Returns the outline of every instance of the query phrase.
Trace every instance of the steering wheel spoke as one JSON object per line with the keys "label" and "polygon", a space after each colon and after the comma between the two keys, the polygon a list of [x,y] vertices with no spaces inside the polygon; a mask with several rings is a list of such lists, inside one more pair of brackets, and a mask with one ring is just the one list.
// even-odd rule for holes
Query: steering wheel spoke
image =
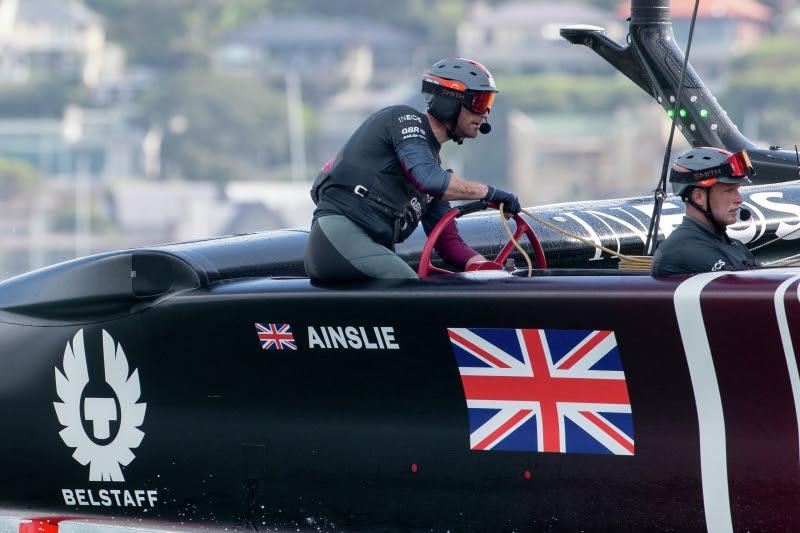
{"label": "steering wheel spoke", "polygon": [[[468,203],[452,209],[440,219],[429,235],[420,257],[418,272],[419,278],[427,278],[431,273],[453,274],[453,271],[434,266],[431,262],[432,252],[444,228],[451,222],[465,214],[476,212],[494,206],[482,201]],[[518,241],[523,234],[527,236],[532,246],[534,252],[537,268],[546,268],[546,259],[540,243],[535,233],[530,225],[519,213],[513,216],[516,226],[514,233],[514,240]],[[483,262],[474,270],[484,270],[491,269],[502,270],[504,263],[513,250],[513,242],[509,240],[501,249],[493,261]]]}

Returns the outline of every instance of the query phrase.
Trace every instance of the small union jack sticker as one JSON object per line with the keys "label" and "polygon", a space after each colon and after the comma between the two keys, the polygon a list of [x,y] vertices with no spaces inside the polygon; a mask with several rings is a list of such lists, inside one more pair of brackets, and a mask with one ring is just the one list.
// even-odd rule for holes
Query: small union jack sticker
{"label": "small union jack sticker", "polygon": [[290,324],[274,324],[270,323],[266,325],[255,323],[256,330],[263,350],[297,350],[297,348]]}

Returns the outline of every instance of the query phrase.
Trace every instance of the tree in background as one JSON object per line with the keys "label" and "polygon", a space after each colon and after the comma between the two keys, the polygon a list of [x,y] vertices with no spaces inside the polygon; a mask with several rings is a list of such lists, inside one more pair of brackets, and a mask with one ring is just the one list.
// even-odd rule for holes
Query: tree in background
{"label": "tree in background", "polygon": [[[796,120],[800,98],[800,65],[797,60],[800,47],[800,38],[788,35],[780,35],[767,39],[758,46],[733,62],[728,89],[720,99],[736,123],[746,130],[746,134],[754,139],[763,140],[772,144],[783,144],[790,146],[800,142],[800,122]],[[762,139],[765,131],[777,137],[772,139]]]}
{"label": "tree in background", "polygon": [[377,2],[373,0],[338,0],[334,2],[327,0],[271,0],[269,9],[271,13],[283,15],[296,14],[310,14],[330,16],[367,18],[418,32],[426,33],[433,42],[444,36],[455,36],[455,28],[466,13],[471,2],[467,0],[408,0],[401,2]]}
{"label": "tree in background", "polygon": [[263,175],[265,167],[285,165],[288,159],[287,132],[284,94],[270,89],[252,78],[227,75],[213,75],[198,70],[178,74],[159,86],[143,103],[144,114],[151,125],[158,125],[164,133],[161,155],[163,172],[168,175],[179,175],[189,179],[214,181],[220,183],[236,179],[246,179]]}
{"label": "tree in background", "polygon": [[[496,80],[500,93],[491,112],[490,121],[494,127],[491,134],[480,138],[480,149],[463,151],[460,156],[473,175],[481,179],[502,183],[503,177],[508,175],[507,147],[509,133],[507,129],[509,110],[514,109],[527,113],[555,113],[571,116],[578,114],[605,113],[627,106],[635,106],[653,99],[620,73],[612,76],[552,74],[508,75],[499,73]],[[454,147],[447,147],[448,152]]]}
{"label": "tree in background", "polygon": [[66,84],[61,80],[38,80],[22,85],[11,84],[0,86],[0,116],[7,117],[60,117],[67,104],[78,99],[80,91],[79,86]]}
{"label": "tree in background", "polygon": [[0,158],[0,201],[11,200],[31,194],[39,178],[35,169],[29,164],[23,161],[3,158]]}
{"label": "tree in background", "polygon": [[204,0],[200,2],[192,0],[85,0],[87,5],[105,17],[109,39],[122,43],[127,53],[129,62],[166,70],[206,64],[210,45],[228,31],[263,13],[270,4],[270,0]]}
{"label": "tree in background", "polygon": [[[270,91],[253,80],[201,74],[200,70],[208,67],[210,50],[229,32],[263,15],[296,15],[339,16],[366,18],[414,31],[426,36],[431,57],[455,53],[455,31],[475,0],[409,0],[402,2],[378,2],[368,0],[203,0],[85,0],[91,7],[106,17],[110,39],[122,43],[128,54],[128,63],[147,65],[172,78],[167,82],[157,84],[143,111],[148,125],[158,125],[164,133],[162,148],[162,171],[168,175],[180,175],[190,179],[209,179],[219,182],[262,174],[266,167],[286,164],[288,156],[286,122],[282,89]],[[631,102],[633,98],[647,98],[633,84],[621,78],[575,77],[564,75],[506,76],[498,80],[503,100],[494,111],[492,119],[498,126],[504,122],[507,109],[516,108],[531,112],[582,112],[613,109]],[[505,175],[504,134],[498,131],[483,142],[496,145],[496,156],[469,163],[498,175]],[[578,0],[606,8],[614,8],[619,0]],[[510,0],[485,0],[492,7]]]}
{"label": "tree in background", "polygon": [[508,100],[514,107],[527,112],[558,112],[565,113],[605,111],[653,99],[620,73],[612,76],[556,74],[539,74],[508,76],[500,74],[496,79],[503,100]]}

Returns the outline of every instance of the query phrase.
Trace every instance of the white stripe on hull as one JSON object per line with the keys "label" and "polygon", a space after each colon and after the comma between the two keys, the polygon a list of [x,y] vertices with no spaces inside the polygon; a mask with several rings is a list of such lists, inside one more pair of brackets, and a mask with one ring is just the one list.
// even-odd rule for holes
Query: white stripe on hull
{"label": "white stripe on hull", "polygon": [[729,273],[727,272],[697,274],[680,284],[674,295],[674,304],[695,398],[699,427],[701,477],[706,525],[709,532],[733,532],[728,482],[725,425],[719,387],[702,314],[700,298],[703,289],[714,280]]}
{"label": "white stripe on hull", "polygon": [[[786,305],[784,299],[785,294],[789,287],[800,278],[800,273],[788,279],[780,285],[775,294],[774,299],[777,321],[783,346],[791,387],[793,398],[798,431],[798,441],[800,444],[800,373],[798,373],[798,368],[788,323]],[[800,285],[796,297],[800,300]],[[798,449],[798,454],[800,458],[800,449]]]}

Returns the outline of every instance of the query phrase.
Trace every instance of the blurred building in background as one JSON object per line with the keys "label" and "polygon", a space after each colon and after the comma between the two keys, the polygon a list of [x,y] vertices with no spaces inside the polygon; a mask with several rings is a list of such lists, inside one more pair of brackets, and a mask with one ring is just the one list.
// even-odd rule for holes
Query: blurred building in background
{"label": "blurred building in background", "polygon": [[124,56],[120,47],[107,42],[102,18],[80,3],[62,0],[0,0],[0,80],[23,83],[43,74],[80,79],[87,87],[95,87],[118,80],[122,73]]}
{"label": "blurred building in background", "polygon": [[23,118],[0,118],[0,157],[26,161],[48,180],[72,178],[78,172],[83,172],[91,176],[94,181],[109,182],[118,177],[138,174],[141,169],[141,149],[144,133],[128,126],[123,109],[87,109],[71,106],[64,109],[63,116],[56,118],[39,117]]}
{"label": "blurred building in background", "polygon": [[[558,114],[550,113],[528,114],[513,110],[509,118],[509,170],[511,187],[523,198],[535,198],[538,205],[562,202],[631,196],[647,196],[654,189],[660,176],[670,124],[662,110],[652,105],[639,105],[631,108],[622,108],[604,113]],[[673,152],[678,153],[689,147],[685,140],[676,135]]]}
{"label": "blurred building in background", "polygon": [[[759,0],[702,0],[698,8],[696,27],[691,50],[691,62],[696,71],[701,73],[706,84],[713,90],[723,89],[730,73],[731,60],[752,49],[771,33],[773,22],[773,11]],[[675,38],[681,48],[685,51],[695,0],[671,0],[670,4]],[[630,2],[619,2],[616,13],[620,16],[628,16],[630,12]]]}
{"label": "blurred building in background", "polygon": [[369,87],[384,87],[393,85],[397,80],[406,78],[426,60],[423,36],[355,16],[330,18],[310,15],[303,16],[281,17],[267,16],[228,36],[214,52],[213,60],[216,68],[231,69],[263,77],[282,78],[288,72],[297,72],[308,91],[330,94],[346,89],[363,90]]}
{"label": "blurred building in background", "polygon": [[[263,2],[263,11],[253,12],[254,1],[194,2],[71,0],[0,0],[0,279],[73,257],[114,249],[308,225],[313,207],[308,191],[310,180],[367,116],[384,107],[401,103],[424,109],[419,80],[426,67],[438,57],[461,55],[479,60],[494,72],[501,90],[491,117],[493,132],[461,147],[448,143],[442,150],[445,165],[470,178],[508,186],[528,205],[650,194],[660,174],[669,124],[663,110],[586,47],[568,45],[558,34],[561,27],[577,24],[601,25],[617,41],[624,44],[630,3],[605,0],[450,0],[396,4],[347,3],[349,12],[337,11],[333,4]],[[798,97],[800,45],[794,36],[800,26],[800,8],[795,0],[701,0],[690,62],[726,106],[729,87],[750,91],[736,118],[753,140],[776,135],[770,128],[784,123]],[[671,0],[677,43],[684,48],[694,0]],[[764,71],[760,62],[777,51],[782,55]],[[673,154],[686,147],[678,133]],[[785,107],[768,107],[780,99]]]}
{"label": "blurred building in background", "polygon": [[610,73],[613,69],[588,50],[574,47],[559,35],[560,28],[577,24],[589,24],[604,27],[612,38],[624,37],[623,22],[611,12],[578,2],[540,2],[512,1],[498,6],[490,6],[484,2],[475,3],[468,17],[458,26],[458,50],[460,55],[467,57],[476,57],[491,68],[514,73],[546,72],[597,73]]}

